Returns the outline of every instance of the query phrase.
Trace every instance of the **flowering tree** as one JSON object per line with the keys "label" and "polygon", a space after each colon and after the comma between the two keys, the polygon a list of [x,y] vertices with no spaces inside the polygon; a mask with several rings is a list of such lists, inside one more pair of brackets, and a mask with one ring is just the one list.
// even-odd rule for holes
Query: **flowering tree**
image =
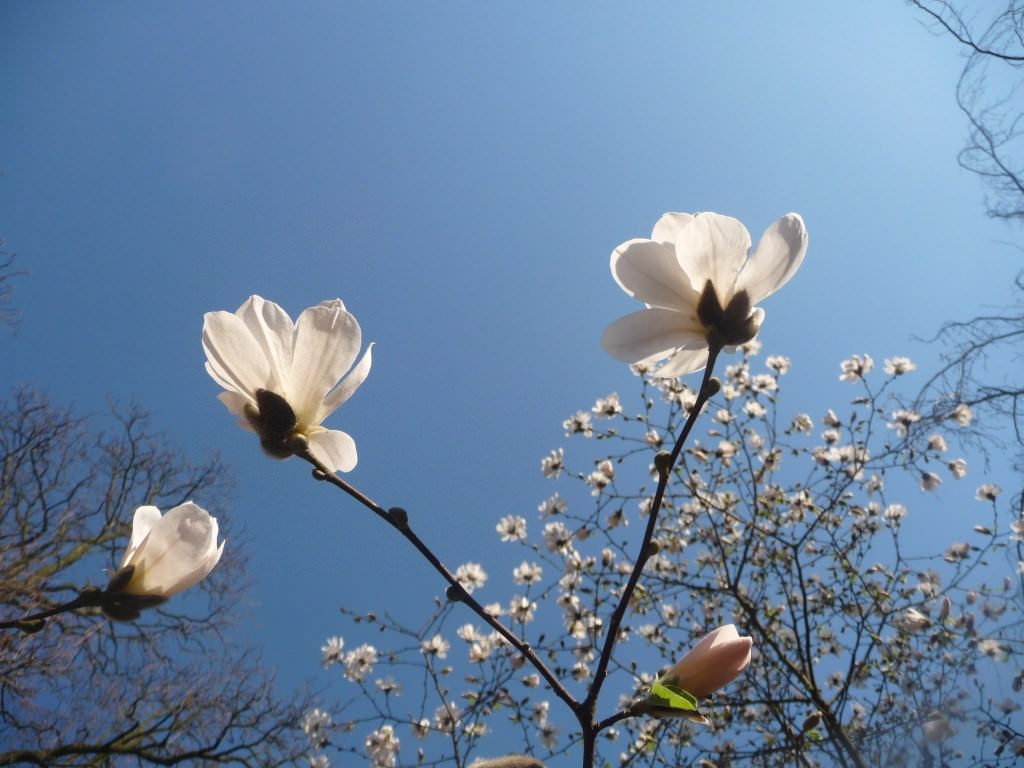
{"label": "flowering tree", "polygon": [[[253,651],[233,651],[228,633],[244,583],[243,563],[236,554],[211,574],[222,549],[215,520],[188,499],[197,496],[216,506],[223,502],[226,469],[217,459],[195,464],[151,430],[143,413],[134,407],[118,416],[114,431],[103,432],[27,388],[0,405],[0,602],[4,629],[0,631],[0,765],[134,765],[217,764],[241,766],[283,765],[299,755],[294,709],[303,702],[278,700]],[[208,575],[205,600],[167,599]],[[115,574],[104,587],[85,588],[106,567]]]}
{"label": "flowering tree", "polygon": [[[846,416],[779,413],[780,378],[791,366],[785,357],[769,357],[762,372],[753,367],[764,310],[753,306],[793,277],[806,251],[806,231],[794,213],[770,226],[749,258],[751,239],[739,221],[714,214],[666,214],[648,239],[630,240],[612,251],[614,279],[647,307],[608,326],[602,344],[641,376],[639,403],[627,410],[616,393],[565,420],[565,432],[617,447],[590,457],[593,469],[570,470],[562,447],[541,461],[544,475],[582,481],[594,502],[579,512],[558,492],[540,504],[542,535],[531,541],[526,518],[509,514],[496,524],[501,540],[525,547],[524,560],[511,574],[518,589],[509,601],[481,602],[487,571],[474,561],[452,569],[441,563],[400,507],[385,508],[335,474],[356,462],[351,437],[322,428],[321,421],[366,379],[369,356],[353,368],[362,341],[358,325],[338,300],[305,311],[295,324],[275,305],[254,296],[235,313],[210,313],[203,329],[209,372],[227,390],[221,399],[273,457],[299,456],[313,465],[315,478],[335,485],[381,518],[427,559],[447,586],[424,625],[412,629],[376,612],[352,618],[394,638],[387,649],[330,637],[322,650],[325,666],[340,665],[359,694],[337,713],[313,708],[303,718],[313,765],[329,765],[329,747],[367,755],[373,766],[396,766],[409,739],[415,743],[415,763],[466,765],[490,731],[513,731],[527,752],[474,765],[538,765],[541,758],[578,753],[585,767],[609,762],[678,765],[714,757],[714,764],[805,765],[941,764],[959,759],[1013,761],[1023,738],[1009,719],[1017,703],[993,697],[986,686],[995,665],[1016,657],[1019,598],[1012,579],[1024,523],[1008,523],[997,486],[982,483],[975,495],[990,511],[941,552],[919,551],[904,540],[914,524],[900,493],[927,493],[967,472],[964,458],[945,456],[958,431],[974,418],[969,405],[944,392],[923,406],[905,406],[893,384],[916,368],[906,357],[886,359],[884,383],[871,386],[872,359],[858,354],[842,363],[840,379],[857,387]],[[713,367],[728,345],[742,345],[743,357],[715,379]],[[704,368],[701,383],[693,389],[676,378]],[[726,699],[713,696],[740,675]],[[643,531],[630,535],[630,519],[639,518]],[[966,742],[955,737],[969,728],[976,735]],[[694,431],[704,411],[709,425]]]}

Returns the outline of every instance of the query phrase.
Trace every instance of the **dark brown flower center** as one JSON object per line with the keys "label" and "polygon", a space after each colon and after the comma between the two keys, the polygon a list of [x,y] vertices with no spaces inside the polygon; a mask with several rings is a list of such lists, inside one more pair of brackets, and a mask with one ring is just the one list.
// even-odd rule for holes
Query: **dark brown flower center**
{"label": "dark brown flower center", "polygon": [[755,338],[758,328],[751,315],[751,304],[747,291],[741,290],[734,295],[727,306],[723,308],[711,279],[707,280],[698,302],[697,311],[698,318],[706,330],[706,337],[710,345],[722,346],[742,344]]}
{"label": "dark brown flower center", "polygon": [[287,458],[295,453],[292,439],[292,434],[298,422],[294,411],[285,399],[276,393],[260,388],[256,393],[257,408],[247,404],[244,410],[246,419],[260,437],[261,445],[268,455],[278,458]]}

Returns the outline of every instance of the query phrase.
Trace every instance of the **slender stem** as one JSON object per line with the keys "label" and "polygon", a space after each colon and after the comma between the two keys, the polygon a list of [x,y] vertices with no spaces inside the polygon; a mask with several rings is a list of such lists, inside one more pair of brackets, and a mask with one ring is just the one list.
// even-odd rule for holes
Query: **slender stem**
{"label": "slender stem", "polygon": [[667,462],[659,464],[659,478],[643,539],[633,569],[610,621],[608,631],[590,690],[583,706],[592,718],[596,701],[607,674],[608,667],[624,616],[643,569],[650,556],[650,546],[656,526],[658,516],[673,468],[704,404],[715,393],[710,385],[714,365],[721,348],[711,347],[698,396]]}
{"label": "slender stem", "polygon": [[330,471],[310,453],[308,447],[295,453],[314,467],[317,479],[327,482],[343,491],[366,507],[391,526],[416,548],[427,561],[449,584],[448,597],[464,603],[486,623],[496,631],[525,657],[544,678],[556,695],[566,703],[574,713],[578,713],[580,704],[544,663],[529,644],[520,638],[500,621],[486,612],[481,604],[467,592],[452,573],[410,527],[405,511],[397,508],[389,511],[343,479]]}
{"label": "slender stem", "polygon": [[25,616],[19,619],[0,622],[0,629],[7,629],[14,628],[31,631],[31,629],[40,628],[30,626],[48,618],[62,613],[69,612],[84,607],[95,607],[100,605],[102,593],[98,590],[87,590],[82,592],[75,598],[68,602],[43,611]]}

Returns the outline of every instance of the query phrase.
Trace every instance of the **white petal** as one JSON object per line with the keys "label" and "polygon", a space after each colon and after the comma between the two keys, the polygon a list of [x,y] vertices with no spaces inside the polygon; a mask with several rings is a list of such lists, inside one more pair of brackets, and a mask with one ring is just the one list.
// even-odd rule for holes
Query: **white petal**
{"label": "white petal", "polygon": [[218,398],[229,410],[233,414],[238,417],[238,424],[248,431],[252,432],[256,431],[250,423],[244,412],[245,404],[257,405],[253,398],[230,391],[226,391],[219,394]]}
{"label": "white petal", "polygon": [[679,266],[673,247],[649,240],[635,239],[623,243],[612,252],[610,264],[613,277],[626,293],[651,306],[684,311],[695,311],[699,296],[692,288],[688,277]]}
{"label": "white petal", "polygon": [[321,423],[331,413],[346,401],[365,380],[370,370],[372,362],[372,351],[373,345],[371,342],[359,363],[345,375],[343,379],[328,394],[321,405],[316,418],[317,423]]}
{"label": "white petal", "polygon": [[268,362],[270,377],[264,387],[278,393],[284,392],[287,379],[287,373],[291,366],[293,339],[295,327],[287,313],[277,304],[254,294],[239,309],[236,314],[245,324],[253,338],[259,346]]}
{"label": "white petal", "polygon": [[316,418],[325,397],[355,360],[361,343],[361,332],[355,318],[346,311],[339,299],[305,309],[298,319],[294,342],[293,357],[286,397],[302,426],[309,427],[318,424]]}
{"label": "white petal", "polygon": [[733,285],[746,260],[751,243],[750,236],[743,224],[734,218],[714,213],[700,213],[686,226],[680,230],[676,242],[676,256],[682,268],[690,278],[692,288],[698,293],[702,292],[706,281],[711,279],[723,308],[733,296]]}
{"label": "white petal", "polygon": [[208,362],[207,372],[224,388],[252,396],[258,388],[267,388],[271,376],[269,363],[265,354],[242,319],[233,313],[219,311],[205,314],[202,339]]}
{"label": "white petal", "polygon": [[693,348],[706,345],[702,328],[697,320],[689,315],[665,309],[652,308],[643,310],[624,316],[608,326],[601,339],[602,346],[612,356],[622,361],[631,363],[660,354],[665,355],[677,348]]}
{"label": "white petal", "polygon": [[708,353],[708,348],[699,349],[683,349],[678,351],[663,365],[652,372],[653,376],[664,378],[674,378],[703,369],[707,365]]}
{"label": "white petal", "polygon": [[358,459],[355,442],[348,434],[337,430],[318,429],[308,435],[310,452],[332,472],[348,472],[355,468]]}
{"label": "white petal", "polygon": [[195,583],[210,571],[206,566],[211,561],[211,553],[216,550],[217,524],[207,512],[190,501],[170,510],[152,526],[148,535],[135,553],[131,564],[137,568],[129,583],[124,589],[125,593],[170,596]]}
{"label": "white petal", "polygon": [[800,215],[790,212],[771,225],[763,234],[755,251],[740,274],[736,284],[736,291],[746,289],[753,305],[771,294],[788,281],[801,265],[807,250],[808,238],[806,229]]}
{"label": "white petal", "polygon": [[691,213],[670,212],[664,214],[655,225],[652,233],[651,240],[659,243],[674,244],[678,237],[680,230],[693,221],[694,217]]}
{"label": "white petal", "polygon": [[132,531],[130,541],[121,565],[123,567],[128,564],[131,557],[148,535],[153,526],[162,518],[158,507],[146,505],[136,509],[133,519]]}

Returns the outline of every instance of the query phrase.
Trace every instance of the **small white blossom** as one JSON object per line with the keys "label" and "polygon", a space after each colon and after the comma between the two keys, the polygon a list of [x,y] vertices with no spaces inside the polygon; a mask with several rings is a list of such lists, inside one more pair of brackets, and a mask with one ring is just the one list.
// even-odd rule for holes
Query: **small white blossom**
{"label": "small white blossom", "polygon": [[531,688],[535,688],[539,687],[540,683],[540,678],[538,674],[534,673],[523,676],[521,680],[522,684],[526,687]]}
{"label": "small white blossom", "polygon": [[524,624],[531,622],[534,617],[534,612],[536,608],[536,604],[524,596],[517,596],[510,601],[509,613],[510,617],[516,622]]}
{"label": "small white blossom", "polygon": [[569,504],[557,493],[542,502],[538,507],[538,512],[543,516],[553,516],[566,513]]}
{"label": "small white blossom", "polygon": [[873,370],[874,364],[872,358],[866,354],[862,357],[859,355],[853,355],[848,359],[840,363],[841,373],[838,380],[845,381],[854,381],[863,379],[866,374]]}
{"label": "small white blossom", "polygon": [[663,439],[656,429],[650,429],[645,435],[644,439],[647,444],[652,447],[657,448],[661,446],[663,442]]}
{"label": "small white blossom", "polygon": [[346,654],[345,659],[345,677],[354,682],[361,682],[371,674],[378,658],[376,649],[372,645],[364,644]]}
{"label": "small white blossom", "polygon": [[899,437],[906,437],[912,424],[920,421],[921,417],[918,413],[910,410],[902,409],[892,412],[892,421],[886,424],[890,429],[894,429]]}
{"label": "small white blossom", "polygon": [[411,724],[411,728],[415,737],[421,739],[425,737],[429,734],[431,725],[429,720],[423,718],[418,721]]}
{"label": "small white blossom", "polygon": [[481,565],[477,563],[470,562],[459,566],[455,573],[456,579],[463,587],[467,593],[472,593],[475,589],[483,587],[487,580],[487,575]]}
{"label": "small white blossom", "polygon": [[1018,519],[1011,522],[1011,539],[1017,541],[1024,541],[1024,520]]}
{"label": "small white blossom", "polygon": [[573,416],[563,422],[563,427],[566,431],[566,437],[576,434],[581,434],[587,437],[591,437],[593,433],[591,414],[583,411],[578,411]]}
{"label": "small white blossom", "polygon": [[545,477],[554,479],[558,478],[561,472],[564,468],[564,449],[559,448],[556,450],[552,450],[547,456],[542,459],[542,472]]}
{"label": "small white blossom", "polygon": [[962,458],[958,458],[951,461],[947,464],[948,469],[955,479],[962,479],[967,473],[967,462]]}
{"label": "small white blossom", "polygon": [[538,583],[542,577],[543,571],[540,565],[524,561],[512,571],[515,583],[520,584],[531,584]]}
{"label": "small white blossom", "polygon": [[553,750],[557,747],[560,729],[549,721],[540,726],[539,733],[541,740],[545,747],[549,750]]}
{"label": "small white blossom", "polygon": [[894,376],[899,376],[916,370],[916,365],[909,358],[896,356],[885,360],[884,370],[887,375]]}
{"label": "small white blossom", "polygon": [[322,666],[329,667],[335,663],[341,663],[343,660],[343,653],[344,643],[343,638],[338,636],[328,637],[325,645],[321,647],[322,655]]}
{"label": "small white blossom", "polygon": [[396,759],[400,744],[399,740],[394,734],[393,727],[388,723],[368,735],[365,741],[365,747],[367,754],[370,758],[372,768],[394,768],[396,764]]}
{"label": "small white blossom", "polygon": [[908,512],[905,506],[901,504],[891,504],[885,509],[884,514],[885,519],[894,522],[898,522],[906,516]]}
{"label": "small white blossom", "polygon": [[966,403],[959,403],[953,410],[950,417],[961,426],[965,427],[970,425],[974,416],[972,409]]}
{"label": "small white blossom", "polygon": [[328,757],[323,754],[318,754],[314,755],[307,755],[306,758],[310,768],[330,768],[330,763]]}
{"label": "small white blossom", "polygon": [[932,491],[938,488],[942,484],[942,479],[937,474],[930,472],[922,472],[920,479],[920,486],[923,491]]}
{"label": "small white blossom", "polygon": [[332,722],[330,714],[318,708],[315,708],[305,713],[302,722],[302,727],[303,731],[309,740],[311,745],[315,749],[321,749],[329,743],[329,738],[328,731]]}
{"label": "small white blossom", "polygon": [[999,485],[985,483],[979,486],[976,492],[976,499],[983,501],[995,501],[1002,491]]}
{"label": "small white blossom", "polygon": [[994,660],[1001,661],[1005,660],[1007,656],[1007,649],[999,640],[992,638],[986,638],[978,643],[978,650],[983,654],[988,656]]}
{"label": "small white blossom", "polygon": [[611,483],[614,478],[615,471],[612,462],[608,460],[602,460],[598,465],[595,471],[591,472],[585,480],[586,484],[592,488],[592,495],[596,496],[600,495],[601,491]]}
{"label": "small white blossom", "polygon": [[823,424],[827,427],[835,428],[841,426],[841,422],[837,414],[833,409],[829,408],[823,418]]}
{"label": "small white blossom", "polygon": [[441,635],[436,634],[431,638],[421,644],[421,652],[426,656],[435,656],[440,659],[446,658],[450,645]]}
{"label": "small white blossom", "polygon": [[791,369],[791,363],[789,358],[784,356],[768,356],[765,361],[766,366],[771,369],[782,375],[786,374]]}
{"label": "small white blossom", "polygon": [[929,617],[915,608],[912,607],[907,609],[893,620],[893,625],[902,631],[912,633],[928,628],[932,623]]}
{"label": "small white blossom", "polygon": [[386,695],[393,694],[397,696],[401,693],[402,686],[389,675],[383,679],[378,679],[374,682],[377,689]]}
{"label": "small white blossom", "polygon": [[791,428],[794,432],[809,433],[814,428],[814,424],[810,416],[806,414],[799,414],[794,416],[791,423]]}
{"label": "small white blossom", "polygon": [[767,410],[757,401],[752,400],[746,402],[744,405],[744,409],[747,415],[753,418],[760,418],[764,416]]}
{"label": "small white blossom", "polygon": [[927,448],[938,453],[945,452],[948,447],[946,441],[942,435],[936,434],[932,434],[928,439]]}
{"label": "small white blossom", "polygon": [[434,728],[437,730],[448,733],[452,732],[457,724],[461,715],[461,709],[453,704],[439,706],[435,711],[433,720]]}
{"label": "small white blossom", "polygon": [[605,398],[601,398],[597,400],[595,405],[592,409],[592,413],[602,418],[611,418],[623,412],[619,397],[617,393],[611,393]]}
{"label": "small white blossom", "polygon": [[526,540],[526,519],[515,515],[508,515],[500,519],[496,527],[497,532],[499,533],[503,542],[520,541]]}
{"label": "small white blossom", "polygon": [[560,522],[553,522],[545,525],[543,536],[545,544],[549,551],[557,553],[567,551],[571,545],[572,535],[566,526]]}

